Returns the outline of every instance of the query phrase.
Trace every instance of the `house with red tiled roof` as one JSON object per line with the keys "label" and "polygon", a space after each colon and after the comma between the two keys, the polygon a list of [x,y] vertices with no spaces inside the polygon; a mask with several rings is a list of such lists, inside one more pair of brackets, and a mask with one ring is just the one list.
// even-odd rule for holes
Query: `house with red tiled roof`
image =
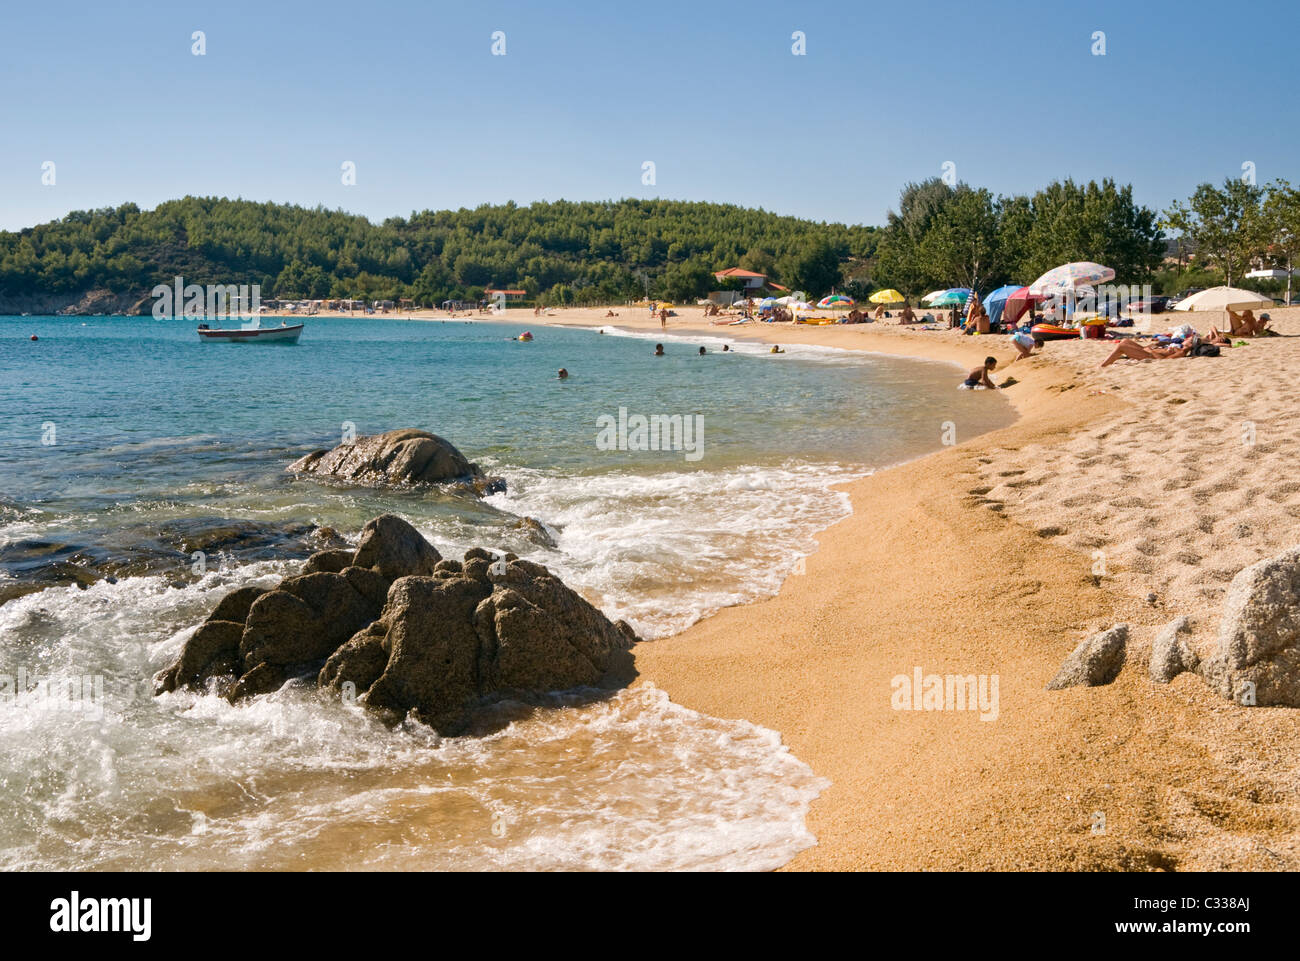
{"label": "house with red tiled roof", "polygon": [[765,274],[750,271],[737,267],[733,267],[715,272],[714,277],[719,281],[731,279],[744,281],[743,292],[747,295],[761,293],[765,287],[784,293],[788,292],[788,288],[773,282],[768,281]]}

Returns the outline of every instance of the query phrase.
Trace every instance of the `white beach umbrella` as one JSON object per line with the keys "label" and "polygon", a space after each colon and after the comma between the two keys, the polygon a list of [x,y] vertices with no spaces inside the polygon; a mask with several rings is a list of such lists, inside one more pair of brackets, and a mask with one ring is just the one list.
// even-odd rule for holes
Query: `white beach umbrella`
{"label": "white beach umbrella", "polygon": [[1173,308],[1180,311],[1207,310],[1215,311],[1268,308],[1273,306],[1272,299],[1252,291],[1226,286],[1218,286],[1199,292],[1177,303]]}
{"label": "white beach umbrella", "polygon": [[1113,269],[1091,262],[1075,262],[1056,267],[1042,275],[1029,286],[1030,293],[1048,295],[1070,291],[1075,291],[1084,286],[1107,282],[1114,279],[1116,273]]}

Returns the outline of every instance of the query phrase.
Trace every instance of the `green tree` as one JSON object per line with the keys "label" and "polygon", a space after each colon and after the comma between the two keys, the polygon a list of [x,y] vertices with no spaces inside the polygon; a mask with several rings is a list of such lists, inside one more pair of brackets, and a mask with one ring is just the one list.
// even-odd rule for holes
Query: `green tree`
{"label": "green tree", "polygon": [[841,279],[840,268],[842,253],[826,239],[809,239],[797,250],[790,253],[780,263],[779,270],[783,285],[813,294],[829,292]]}
{"label": "green tree", "polygon": [[1164,224],[1187,237],[1198,251],[1223,271],[1227,284],[1231,286],[1251,257],[1258,252],[1259,238],[1253,227],[1259,224],[1262,189],[1237,178],[1228,178],[1220,189],[1206,182],[1198,186],[1186,204],[1176,200],[1164,214]]}
{"label": "green tree", "polygon": [[1300,255],[1300,191],[1284,179],[1279,179],[1268,186],[1266,196],[1258,213],[1257,230],[1261,247],[1269,261],[1288,272],[1286,283],[1286,303],[1292,303],[1292,279],[1291,274]]}

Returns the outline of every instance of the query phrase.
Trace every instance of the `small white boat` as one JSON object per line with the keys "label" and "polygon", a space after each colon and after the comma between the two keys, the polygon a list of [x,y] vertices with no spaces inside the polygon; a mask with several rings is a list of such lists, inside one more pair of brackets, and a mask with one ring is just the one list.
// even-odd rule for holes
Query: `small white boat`
{"label": "small white boat", "polygon": [[206,324],[200,324],[197,330],[200,340],[204,342],[246,343],[251,342],[261,343],[266,342],[296,344],[304,326],[303,324],[287,325],[282,321],[279,327],[261,327],[259,322],[255,322],[255,326],[232,329],[212,328]]}

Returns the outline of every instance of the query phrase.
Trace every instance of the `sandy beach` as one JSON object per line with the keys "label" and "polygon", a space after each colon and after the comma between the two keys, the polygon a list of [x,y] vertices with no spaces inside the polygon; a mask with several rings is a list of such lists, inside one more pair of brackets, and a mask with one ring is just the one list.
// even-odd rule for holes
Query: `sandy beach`
{"label": "sandy beach", "polygon": [[[819,844],[793,860],[788,869],[1115,869],[1136,870],[1293,869],[1300,866],[1300,714],[1284,708],[1239,708],[1219,698],[1194,674],[1157,685],[1146,676],[1147,651],[1157,630],[1180,614],[1194,619],[1193,647],[1211,650],[1224,590],[1240,568],[1300,542],[1300,482],[1291,479],[1297,459],[1294,369],[1300,355],[1300,308],[1272,312],[1282,336],[1204,358],[1097,366],[1111,348],[1103,343],[1057,343],[1007,368],[1014,352],[1003,339],[880,324],[830,327],[780,325],[710,326],[696,308],[678,308],[667,333],[722,335],[923,357],[974,366],[991,352],[1003,362],[994,381],[1017,380],[1005,393],[1021,417],[1012,427],[962,442],[940,452],[848,485],[855,513],[823,534],[818,553],[769,600],[723,611],[676,636],[637,647],[638,683],[657,685],[681,705],[721,717],[745,719],[778,730],[793,752],[832,782],[808,817]],[[1000,677],[1000,711],[987,723],[971,712],[894,710],[890,679],[916,670]],[[1119,621],[1133,626],[1127,662],[1116,683],[1050,692],[1043,687],[1082,637]],[[602,309],[559,311],[544,319],[511,310],[507,319],[534,324],[607,324],[657,331],[643,309],[626,308],[611,320]],[[1154,330],[1190,319],[1203,330],[1221,316],[1168,314],[1155,319]]]}

